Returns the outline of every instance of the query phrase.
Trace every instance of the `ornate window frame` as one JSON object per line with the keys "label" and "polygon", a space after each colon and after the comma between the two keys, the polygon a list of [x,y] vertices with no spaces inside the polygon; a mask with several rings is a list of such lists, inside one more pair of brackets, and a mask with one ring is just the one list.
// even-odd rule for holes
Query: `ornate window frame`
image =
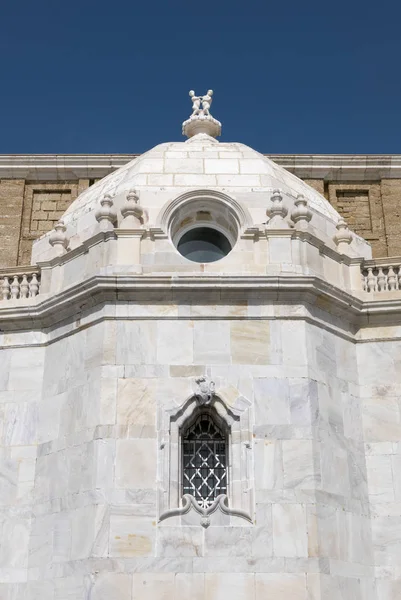
{"label": "ornate window frame", "polygon": [[[210,523],[210,516],[218,510],[226,516],[229,524],[231,517],[238,517],[253,523],[254,489],[252,471],[252,436],[250,422],[250,402],[239,394],[234,401],[228,402],[223,393],[216,393],[213,382],[204,377],[196,379],[197,392],[187,398],[181,406],[171,409],[162,409],[160,427],[158,433],[159,455],[158,502],[159,522],[171,517],[179,517],[193,510],[201,516],[201,524],[207,527]],[[182,496],[181,433],[203,408],[212,412],[216,421],[221,423],[227,433],[228,477],[228,494],[219,496],[208,509],[202,509],[191,495]]]}

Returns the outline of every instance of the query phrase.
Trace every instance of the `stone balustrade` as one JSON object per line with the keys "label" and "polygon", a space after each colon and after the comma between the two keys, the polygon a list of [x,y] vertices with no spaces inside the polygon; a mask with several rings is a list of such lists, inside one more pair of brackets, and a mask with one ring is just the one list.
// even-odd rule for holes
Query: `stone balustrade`
{"label": "stone balustrade", "polygon": [[367,292],[384,292],[401,291],[401,257],[394,257],[394,258],[370,260],[371,261],[365,261],[361,267],[363,290]]}
{"label": "stone balustrade", "polygon": [[0,300],[13,300],[36,297],[40,291],[40,270],[36,267],[19,267],[15,268],[5,269],[0,272]]}

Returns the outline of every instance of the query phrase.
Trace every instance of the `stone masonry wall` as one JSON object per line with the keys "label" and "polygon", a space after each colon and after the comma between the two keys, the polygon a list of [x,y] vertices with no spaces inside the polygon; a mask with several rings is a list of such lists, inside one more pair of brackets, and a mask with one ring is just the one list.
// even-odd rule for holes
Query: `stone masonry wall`
{"label": "stone masonry wall", "polygon": [[390,256],[397,256],[401,254],[401,222],[400,218],[401,212],[401,179],[382,179],[377,181],[343,182],[332,182],[319,179],[304,179],[307,183],[325,196],[336,210],[343,216],[351,229],[371,244],[374,258]]}
{"label": "stone masonry wall", "polygon": [[[51,181],[32,181],[21,178],[5,178],[0,180],[0,268],[30,264],[31,249],[33,241],[51,229],[75,198],[95,180],[83,179],[75,179]],[[383,179],[374,181],[327,181],[323,179],[304,179],[307,183],[324,195],[348,223],[351,229],[371,243],[374,257],[396,256],[401,255],[401,179]]]}
{"label": "stone masonry wall", "polygon": [[33,241],[45,233],[51,230],[77,196],[89,186],[89,179],[81,179],[74,181],[58,181],[54,182],[42,181],[31,182],[23,179],[1,179],[0,184],[0,267],[11,267],[19,265],[29,265]]}

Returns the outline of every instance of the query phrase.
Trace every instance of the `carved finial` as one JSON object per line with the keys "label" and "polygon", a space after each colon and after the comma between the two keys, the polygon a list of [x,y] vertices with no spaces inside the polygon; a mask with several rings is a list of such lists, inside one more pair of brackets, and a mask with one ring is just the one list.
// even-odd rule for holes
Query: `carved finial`
{"label": "carved finial", "polygon": [[341,218],[338,222],[336,226],[338,232],[332,237],[337,246],[337,248],[340,253],[344,253],[349,245],[352,241],[353,237],[352,233],[349,229],[347,224],[345,220]]}
{"label": "carved finial", "polygon": [[121,213],[123,217],[120,227],[123,228],[136,228],[140,227],[143,223],[143,214],[144,210],[139,204],[139,196],[136,190],[134,188],[128,192],[126,196],[126,200],[121,209]]}
{"label": "carved finial", "polygon": [[294,203],[295,207],[291,213],[291,217],[293,221],[299,229],[306,229],[312,217],[312,212],[309,207],[307,199],[301,194],[298,194],[297,198]]}
{"label": "carved finial", "polygon": [[218,120],[214,119],[210,113],[210,109],[212,101],[213,90],[208,90],[206,94],[202,96],[196,96],[196,95],[193,89],[189,93],[192,103],[192,115],[182,124],[182,134],[190,138],[197,134],[202,133],[215,138],[221,135],[221,124]]}
{"label": "carved finial", "polygon": [[289,226],[285,218],[288,212],[287,208],[283,205],[283,198],[280,189],[274,189],[272,195],[270,199],[270,204],[266,210],[266,213],[270,218],[267,225],[268,228],[279,229],[288,228]]}
{"label": "carved finial", "polygon": [[50,235],[49,240],[50,245],[56,250],[57,255],[61,256],[65,253],[69,240],[66,234],[66,227],[63,220],[60,219],[54,228]]}
{"label": "carved finial", "polygon": [[198,402],[201,405],[209,404],[212,401],[215,390],[215,383],[211,380],[204,376],[195,379],[198,389],[195,395]]}
{"label": "carved finial", "polygon": [[113,206],[113,200],[111,194],[105,194],[100,201],[100,206],[97,210],[95,214],[96,219],[99,223],[101,231],[110,231],[114,229],[114,224],[116,220],[117,215],[115,210]]}

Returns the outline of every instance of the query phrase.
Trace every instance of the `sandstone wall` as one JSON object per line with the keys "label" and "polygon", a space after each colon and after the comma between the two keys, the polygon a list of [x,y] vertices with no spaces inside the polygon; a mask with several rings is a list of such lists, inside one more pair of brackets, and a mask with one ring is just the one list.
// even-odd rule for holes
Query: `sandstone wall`
{"label": "sandstone wall", "polygon": [[344,217],[350,228],[372,245],[373,257],[397,256],[401,254],[401,222],[400,218],[401,210],[401,179],[384,179],[376,181],[347,182],[327,181],[316,179],[312,180],[304,179],[307,183],[325,196],[336,210]]}
{"label": "sandstone wall", "polygon": [[51,230],[77,195],[89,186],[89,179],[81,179],[74,181],[37,181],[33,182],[23,179],[1,179],[0,184],[0,267],[8,267],[30,264],[31,252],[33,241],[45,233]]}

